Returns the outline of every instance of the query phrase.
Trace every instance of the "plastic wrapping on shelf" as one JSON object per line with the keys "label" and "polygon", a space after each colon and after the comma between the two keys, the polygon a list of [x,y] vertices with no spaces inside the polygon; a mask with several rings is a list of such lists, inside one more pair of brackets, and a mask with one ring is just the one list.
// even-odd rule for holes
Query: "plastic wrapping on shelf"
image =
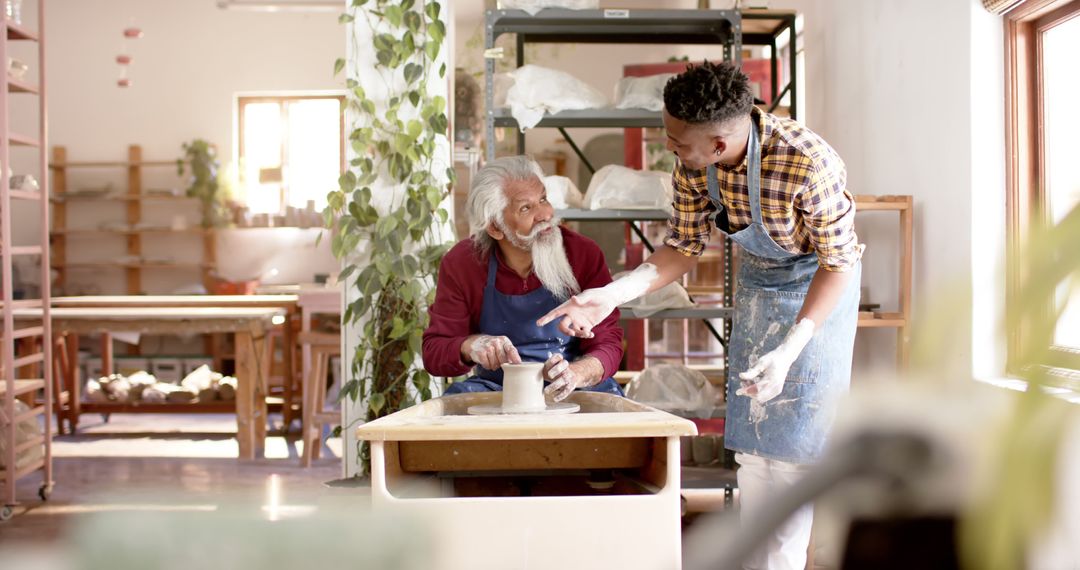
{"label": "plastic wrapping on shelf", "polygon": [[565,110],[575,110],[605,107],[608,102],[603,94],[568,73],[535,65],[524,65],[510,73],[514,80],[514,84],[507,92],[506,103],[522,131],[537,125],[545,114],[553,114]]}
{"label": "plastic wrapping on shelf", "polygon": [[585,195],[584,204],[585,209],[658,209],[672,213],[672,190],[670,173],[649,171],[641,171],[617,165],[607,165],[598,170],[592,178]]}
{"label": "plastic wrapping on shelf", "polygon": [[681,365],[662,363],[650,367],[635,376],[627,388],[627,396],[633,400],[662,410],[674,412],[683,412],[699,418],[710,418],[715,408],[719,405],[720,391],[710,383],[702,373]]}
{"label": "plastic wrapping on shelf", "polygon": [[545,8],[558,8],[582,10],[591,9],[599,9],[599,0],[499,0],[499,6],[503,9],[519,9],[524,11],[533,16]]}
{"label": "plastic wrapping on shelf", "polygon": [[620,109],[633,109],[638,108],[653,111],[660,111],[663,107],[663,89],[668,80],[676,75],[668,73],[642,77],[624,77],[619,80],[615,89],[615,108]]}
{"label": "plastic wrapping on shelf", "polygon": [[[16,447],[41,435],[36,418],[31,417],[17,423],[14,441]],[[17,453],[14,468],[19,469],[39,460],[43,455],[44,451],[42,446],[36,445]],[[6,444],[9,440],[6,431],[10,424],[0,425],[0,469],[8,469],[4,463],[7,456]],[[21,401],[16,399],[14,409],[16,416],[27,412],[31,409]]]}
{"label": "plastic wrapping on shelf", "polygon": [[577,187],[569,178],[563,176],[553,175],[544,178],[543,183],[546,189],[548,202],[556,209],[581,208],[583,203],[583,195]]}
{"label": "plastic wrapping on shelf", "polygon": [[[695,307],[684,287],[679,282],[672,282],[657,290],[637,298],[623,305],[634,309],[638,316],[648,317],[662,310],[669,309],[679,309]],[[629,273],[624,271],[616,274],[613,280]]]}

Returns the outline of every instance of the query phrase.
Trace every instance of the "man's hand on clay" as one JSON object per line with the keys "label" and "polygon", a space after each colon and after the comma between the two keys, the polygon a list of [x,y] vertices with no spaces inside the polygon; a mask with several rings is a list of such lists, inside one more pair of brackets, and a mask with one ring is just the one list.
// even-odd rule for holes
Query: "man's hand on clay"
{"label": "man's hand on clay", "polygon": [[577,388],[590,385],[582,369],[588,365],[584,362],[578,362],[572,363],[568,361],[560,354],[555,354],[545,362],[543,374],[545,378],[551,382],[544,390],[545,395],[549,395],[557,402],[564,400]]}
{"label": "man's hand on clay", "polygon": [[488,370],[497,370],[505,363],[522,363],[517,350],[506,336],[474,335],[465,339],[462,344],[461,353],[470,361],[479,365]]}

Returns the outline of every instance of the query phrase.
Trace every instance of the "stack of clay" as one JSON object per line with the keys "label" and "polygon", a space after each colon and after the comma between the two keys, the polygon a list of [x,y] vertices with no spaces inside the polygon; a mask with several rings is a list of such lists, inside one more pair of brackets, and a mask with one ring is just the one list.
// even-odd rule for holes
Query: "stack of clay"
{"label": "stack of clay", "polygon": [[203,402],[219,400],[234,400],[236,391],[236,379],[212,371],[205,365],[193,371],[178,384],[157,381],[154,376],[144,371],[138,372],[130,376],[116,374],[89,381],[86,388],[87,400],[91,402],[104,403],[108,402],[123,403],[127,402],[162,403],[180,403]]}

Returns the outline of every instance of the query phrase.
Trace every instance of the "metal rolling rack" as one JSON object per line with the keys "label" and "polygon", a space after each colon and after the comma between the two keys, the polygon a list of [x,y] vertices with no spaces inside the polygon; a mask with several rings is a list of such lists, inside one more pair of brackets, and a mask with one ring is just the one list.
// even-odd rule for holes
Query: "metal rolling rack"
{"label": "metal rolling rack", "polygon": [[[524,65],[524,47],[526,43],[689,44],[717,45],[722,48],[724,61],[741,62],[742,15],[736,10],[573,10],[545,9],[533,17],[521,10],[490,10],[485,13],[485,112],[487,141],[495,140],[495,127],[516,127],[517,123],[507,109],[494,109],[494,87],[495,59],[500,56],[494,42],[502,34],[515,34],[517,67]],[[557,128],[591,173],[596,171],[567,131],[566,127],[585,128],[632,127],[663,127],[661,113],[642,110],[595,109],[591,110],[565,111],[544,117],[536,127]],[[730,335],[733,298],[731,268],[731,240],[724,240],[725,253],[723,307],[665,311],[652,315],[650,319],[700,318],[725,349],[725,369],[727,364],[727,339]],[[627,223],[651,253],[654,248],[636,222],[648,220],[667,220],[666,213],[609,210],[605,211],[566,210],[559,213],[564,220],[621,221]],[[723,332],[715,331],[710,318],[724,318]],[[518,151],[524,153],[525,135],[519,131],[517,135]],[[495,158],[495,145],[487,145],[488,160]],[[632,311],[623,310],[625,318],[637,318]]]}
{"label": "metal rolling rack", "polygon": [[[2,289],[2,338],[0,344],[0,430],[4,450],[0,472],[3,484],[3,503],[0,507],[0,521],[11,519],[16,502],[16,481],[39,470],[43,471],[43,482],[39,490],[42,500],[47,499],[52,489],[51,439],[52,435],[51,415],[53,394],[51,344],[50,295],[48,171],[46,149],[47,126],[45,73],[44,0],[37,0],[37,33],[0,15],[0,61],[7,61],[11,41],[37,43],[36,79],[16,80],[3,73],[0,82],[0,183],[0,273]],[[38,256],[40,260],[41,299],[16,299],[13,293],[13,260],[15,256]],[[12,211],[13,198],[39,204],[39,245],[15,245],[13,241],[13,224],[17,223]],[[12,147],[37,150],[37,174],[41,191],[10,189]],[[13,93],[23,97],[37,97],[38,117],[36,132],[29,134],[12,132],[10,105]],[[15,329],[14,311],[29,308],[41,310],[40,323],[23,323]],[[42,417],[43,432],[20,442],[18,436],[20,424],[28,423],[38,428],[38,416]],[[21,341],[23,345],[41,346],[41,351],[18,355],[15,348]],[[26,462],[17,459],[37,446],[43,454]],[[28,411],[17,412],[16,400],[25,401]],[[28,342],[38,338],[40,343]]]}

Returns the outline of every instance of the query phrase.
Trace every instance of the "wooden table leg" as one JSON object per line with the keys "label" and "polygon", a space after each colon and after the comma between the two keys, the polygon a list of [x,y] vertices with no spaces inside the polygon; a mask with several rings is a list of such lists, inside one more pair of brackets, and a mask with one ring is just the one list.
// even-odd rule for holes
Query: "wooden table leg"
{"label": "wooden table leg", "polygon": [[294,389],[302,385],[302,379],[298,382],[293,357],[296,339],[293,328],[295,309],[289,309],[286,314],[283,331],[283,359],[285,392],[285,401],[283,407],[283,431],[287,433],[295,416],[292,407],[296,394]]}
{"label": "wooden table leg", "polygon": [[67,337],[67,349],[69,353],[69,362],[72,363],[70,373],[65,377],[66,387],[69,396],[68,417],[70,432],[75,435],[81,412],[81,386],[78,363],[79,343],[79,335],[76,333],[66,333]]}
{"label": "wooden table leg", "polygon": [[237,425],[237,437],[240,460],[252,460],[256,457],[255,426],[255,395],[258,382],[255,376],[257,367],[253,350],[253,341],[251,333],[246,331],[237,331],[234,335],[237,386],[236,403]]}
{"label": "wooden table leg", "polygon": [[269,381],[273,358],[272,357],[273,345],[269,337],[269,330],[253,336],[253,347],[257,365],[256,372],[257,381],[254,405],[255,433],[258,456],[262,458],[269,421],[267,399],[269,392]]}
{"label": "wooden table leg", "polygon": [[111,333],[106,332],[101,333],[102,372],[102,376],[110,376],[113,372],[113,346]]}

